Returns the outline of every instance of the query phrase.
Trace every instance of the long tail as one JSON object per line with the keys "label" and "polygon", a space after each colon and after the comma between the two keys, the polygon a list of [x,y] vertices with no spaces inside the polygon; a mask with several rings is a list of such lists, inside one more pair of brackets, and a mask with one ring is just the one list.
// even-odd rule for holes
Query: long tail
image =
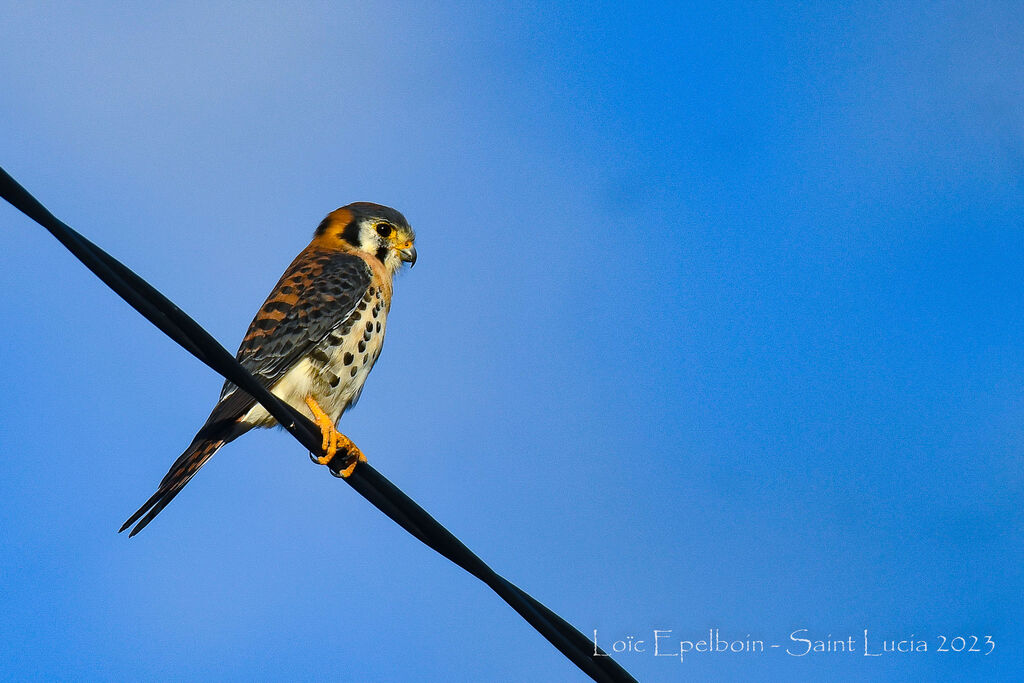
{"label": "long tail", "polygon": [[129,537],[134,536],[149,524],[152,519],[164,509],[208,460],[225,444],[226,440],[211,440],[197,437],[188,448],[173,464],[161,482],[156,493],[126,521],[118,533],[122,532],[142,517],[130,533]]}

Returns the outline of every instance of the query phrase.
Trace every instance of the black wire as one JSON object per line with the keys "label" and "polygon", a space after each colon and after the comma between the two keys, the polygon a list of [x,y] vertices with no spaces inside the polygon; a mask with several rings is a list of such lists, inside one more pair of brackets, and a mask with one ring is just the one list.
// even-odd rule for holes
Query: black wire
{"label": "black wire", "polygon": [[[104,251],[55,217],[4,170],[0,167],[0,196],[45,228],[107,285],[140,313],[198,359],[251,395],[311,453],[322,452],[320,429],[301,414],[275,397],[248,372],[203,328],[151,285]],[[396,486],[367,463],[361,463],[345,481],[364,498],[422,542],[484,582],[562,653],[595,681],[636,681],[633,677],[565,620],[494,571],[450,532]]]}

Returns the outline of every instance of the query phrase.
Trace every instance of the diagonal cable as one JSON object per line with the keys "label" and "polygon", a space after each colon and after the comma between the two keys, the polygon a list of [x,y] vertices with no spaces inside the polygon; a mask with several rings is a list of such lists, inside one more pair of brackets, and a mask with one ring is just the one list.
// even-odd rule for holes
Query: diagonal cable
{"label": "diagonal cable", "polygon": [[[4,170],[0,167],[0,196],[47,230],[98,277],[134,308],[176,342],[205,364],[252,396],[311,453],[322,452],[320,430],[301,414],[275,397],[248,372],[210,334],[166,297],[124,265],[55,217]],[[368,501],[422,542],[485,583],[562,653],[595,681],[636,681],[633,677],[570,624],[525,592],[499,575],[401,490],[367,463],[361,463],[345,481]]]}

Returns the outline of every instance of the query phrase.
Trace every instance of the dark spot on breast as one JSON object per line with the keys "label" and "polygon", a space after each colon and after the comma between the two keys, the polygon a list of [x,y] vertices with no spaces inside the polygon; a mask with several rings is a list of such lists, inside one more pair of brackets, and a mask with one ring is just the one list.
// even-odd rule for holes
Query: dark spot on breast
{"label": "dark spot on breast", "polygon": [[364,354],[362,358],[362,364],[365,365],[366,365],[369,359],[369,355],[368,354]]}
{"label": "dark spot on breast", "polygon": [[315,361],[324,364],[328,363],[330,359],[328,355],[320,348],[315,348],[310,354],[310,358]]}
{"label": "dark spot on breast", "polygon": [[331,387],[336,387],[338,386],[340,382],[340,378],[336,375],[331,374],[330,379],[329,378],[329,383]]}
{"label": "dark spot on breast", "polygon": [[350,374],[351,377],[355,377],[358,371],[358,368],[356,367],[352,367]]}
{"label": "dark spot on breast", "polygon": [[349,365],[353,362],[354,358],[353,354],[349,352],[344,353],[343,361],[344,365]]}
{"label": "dark spot on breast", "polygon": [[371,332],[373,328],[373,324],[372,321],[367,321],[365,325],[366,329],[367,332]]}
{"label": "dark spot on breast", "polygon": [[363,340],[359,342],[358,347],[358,351],[361,353],[365,351],[366,349],[366,342],[367,341]]}
{"label": "dark spot on breast", "polygon": [[364,299],[358,306],[358,310],[363,311],[365,311],[367,307],[367,303]]}
{"label": "dark spot on breast", "polygon": [[376,324],[375,331],[378,333],[380,333],[382,328],[381,325],[382,324],[378,321]]}

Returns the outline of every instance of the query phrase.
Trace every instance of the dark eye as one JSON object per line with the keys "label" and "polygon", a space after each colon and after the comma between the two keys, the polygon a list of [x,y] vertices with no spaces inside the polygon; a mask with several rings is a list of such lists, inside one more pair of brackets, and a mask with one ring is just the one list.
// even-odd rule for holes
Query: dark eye
{"label": "dark eye", "polygon": [[385,223],[381,223],[376,226],[376,230],[379,235],[386,238],[391,235],[393,229],[391,225]]}

